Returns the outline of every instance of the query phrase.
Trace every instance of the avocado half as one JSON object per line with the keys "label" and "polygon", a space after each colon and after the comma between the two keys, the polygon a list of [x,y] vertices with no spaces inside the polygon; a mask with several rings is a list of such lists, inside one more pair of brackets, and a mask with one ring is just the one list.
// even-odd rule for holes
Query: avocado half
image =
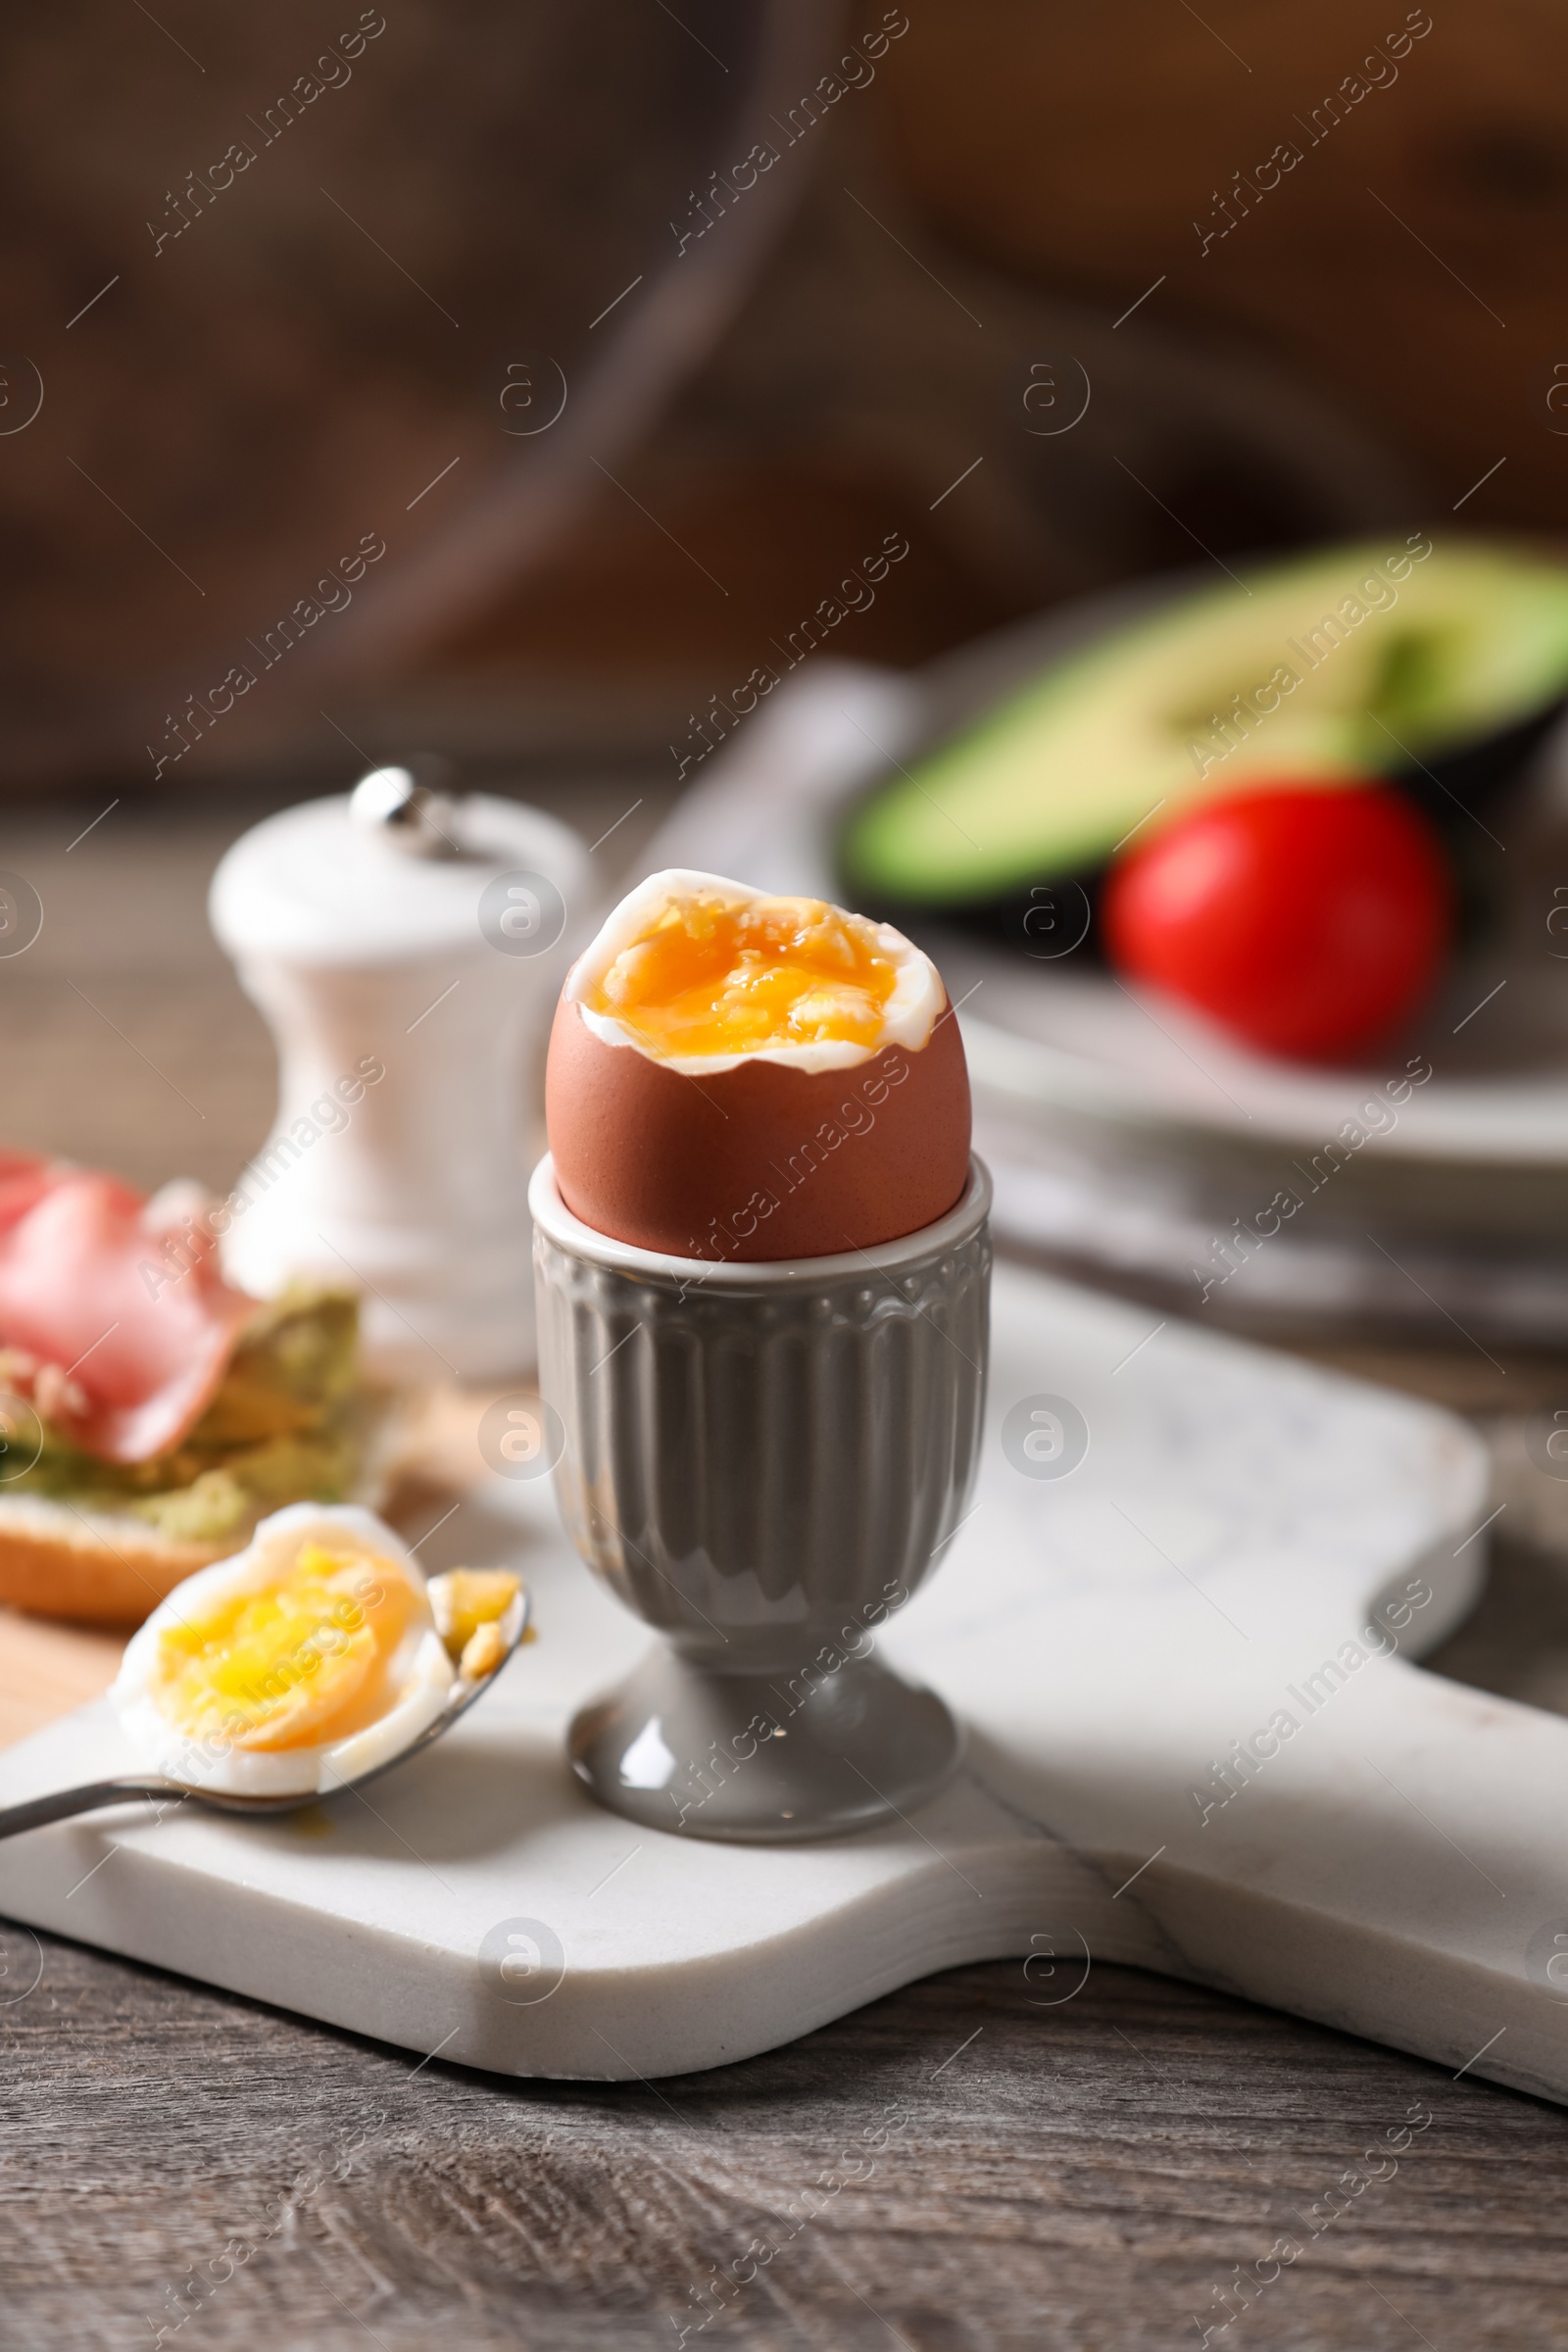
{"label": "avocado half", "polygon": [[1257,570],[1247,583],[1196,591],[1105,635],[880,784],[849,813],[839,857],[851,902],[892,918],[965,917],[1013,934],[1040,889],[1076,882],[1091,894],[1114,851],[1135,831],[1143,840],[1179,813],[1267,776],[1333,786],[1378,773],[1402,781],[1442,823],[1516,772],[1568,693],[1568,565],[1505,544],[1414,535],[1402,542],[1338,546]]}

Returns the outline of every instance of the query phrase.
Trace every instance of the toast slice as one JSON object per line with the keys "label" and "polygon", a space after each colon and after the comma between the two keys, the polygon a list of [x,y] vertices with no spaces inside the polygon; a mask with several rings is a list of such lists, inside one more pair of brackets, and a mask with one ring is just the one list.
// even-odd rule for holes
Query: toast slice
{"label": "toast slice", "polygon": [[[140,1623],[175,1585],[201,1568],[245,1548],[259,1520],[279,1507],[279,1498],[259,1499],[253,1511],[213,1542],[173,1537],[131,1511],[75,1503],[69,1496],[0,1492],[0,1603],[34,1614],[84,1623],[128,1627]],[[409,1418],[403,1399],[395,1392],[366,1390],[355,1402],[355,1432],[360,1447],[360,1470],[349,1493],[331,1497],[381,1509],[394,1483]]]}

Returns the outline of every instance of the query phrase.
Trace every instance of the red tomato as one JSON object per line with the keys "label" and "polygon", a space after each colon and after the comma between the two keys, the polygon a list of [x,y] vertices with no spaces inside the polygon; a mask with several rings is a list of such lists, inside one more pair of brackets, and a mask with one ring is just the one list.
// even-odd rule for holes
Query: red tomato
{"label": "red tomato", "polygon": [[1128,974],[1182,998],[1250,1044],[1284,1055],[1315,1060],[1342,1056],[1391,1031],[1428,993],[1445,957],[1453,928],[1453,888],[1442,851],[1429,825],[1402,796],[1381,784],[1311,788],[1286,781],[1253,785],[1179,818],[1116,862],[1103,886],[1102,917],[1108,954]]}

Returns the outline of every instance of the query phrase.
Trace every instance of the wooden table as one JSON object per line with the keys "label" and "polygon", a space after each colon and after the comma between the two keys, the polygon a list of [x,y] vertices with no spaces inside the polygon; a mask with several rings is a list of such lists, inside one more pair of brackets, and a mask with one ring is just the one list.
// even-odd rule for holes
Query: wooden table
{"label": "wooden table", "polygon": [[[986,1965],[932,1978],[774,2054],[705,2076],[634,2087],[512,2084],[368,2043],[16,1927],[0,1926],[0,2046],[4,2052],[0,2350],[168,2343],[316,2351],[462,2345],[568,2352],[710,2340],[849,2352],[1135,2352],[1210,2341],[1368,2352],[1425,2342],[1437,2352],[1568,2345],[1568,2251],[1562,2226],[1568,2113],[1249,2005],[1126,1969]],[[8,824],[4,858],[44,895],[46,930],[26,956],[0,965],[0,1138],[117,1166],[148,1185],[181,1169],[218,1183],[261,1138],[271,1102],[268,1041],[204,932],[204,880],[248,808],[130,818],[117,810],[68,853],[93,808]],[[1483,1607],[1433,1663],[1465,1680],[1568,1711],[1568,1531],[1538,1524],[1501,1552]],[[105,1687],[119,1656],[116,1641],[0,1615],[0,1741],[14,1739]],[[1349,1359],[1484,1414],[1502,1410],[1501,1390],[1461,1355],[1364,1349]],[[580,823],[610,822],[634,795],[615,780],[571,805]],[[1361,2151],[1406,2122],[1410,2144],[1371,2179]],[[1508,1383],[1523,1403],[1560,1369],[1520,1355]]]}

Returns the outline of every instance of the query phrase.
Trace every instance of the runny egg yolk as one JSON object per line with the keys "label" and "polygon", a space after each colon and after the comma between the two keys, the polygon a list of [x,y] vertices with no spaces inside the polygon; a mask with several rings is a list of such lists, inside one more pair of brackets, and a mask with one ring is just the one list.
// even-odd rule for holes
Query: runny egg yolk
{"label": "runny egg yolk", "polygon": [[873,923],[815,899],[766,896],[737,903],[702,893],[667,904],[638,940],[623,948],[583,1000],[590,1010],[612,1017],[655,1056],[726,1055],[833,1041],[872,1048],[881,1037],[886,1007],[900,975]]}
{"label": "runny egg yolk", "polygon": [[161,1636],[148,1692],[162,1714],[194,1737],[218,1737],[244,1750],[280,1750],[337,1740],[378,1719],[400,1695],[389,1688],[389,1667],[416,1602],[408,1578],[386,1563],[335,1552],[309,1541],[302,1545],[290,1572],[263,1591],[223,1597],[198,1618],[171,1626]]}

